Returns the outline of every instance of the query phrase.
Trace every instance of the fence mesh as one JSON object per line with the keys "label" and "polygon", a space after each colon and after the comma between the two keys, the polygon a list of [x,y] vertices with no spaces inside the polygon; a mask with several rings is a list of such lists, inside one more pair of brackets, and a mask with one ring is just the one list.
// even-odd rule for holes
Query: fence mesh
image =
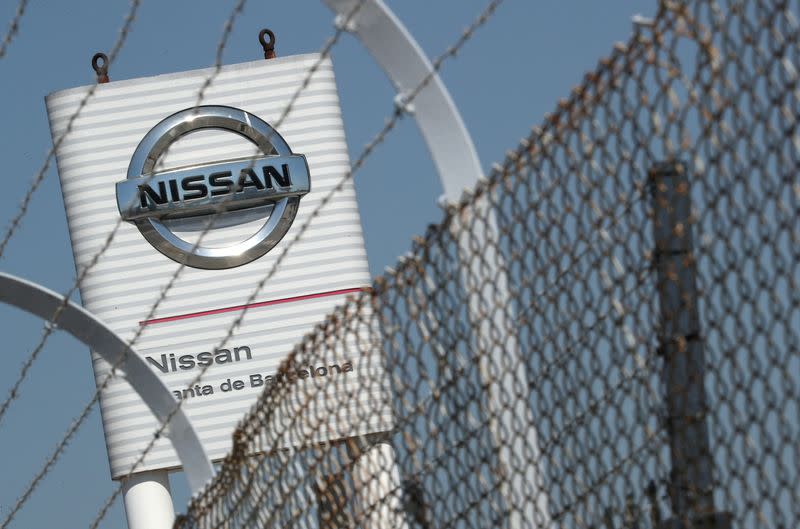
{"label": "fence mesh", "polygon": [[[677,528],[683,527],[800,528],[800,220],[800,161],[797,2],[774,0],[662,1],[654,20],[637,19],[631,40],[619,45],[475,190],[444,210],[442,220],[415,241],[406,257],[307,336],[288,357],[234,435],[234,447],[215,479],[177,520],[176,527],[358,527],[461,528],[496,527]],[[337,416],[343,402],[357,402],[360,412],[345,418]],[[331,376],[312,378],[312,371],[325,368]],[[376,427],[387,414],[393,426]],[[349,361],[353,371],[338,370]]]}

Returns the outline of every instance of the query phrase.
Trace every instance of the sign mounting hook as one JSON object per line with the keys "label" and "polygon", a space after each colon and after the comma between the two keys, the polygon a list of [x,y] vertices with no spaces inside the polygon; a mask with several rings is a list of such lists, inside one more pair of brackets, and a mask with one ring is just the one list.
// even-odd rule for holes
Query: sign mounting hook
{"label": "sign mounting hook", "polygon": [[97,82],[101,84],[109,82],[108,72],[109,60],[106,54],[98,51],[93,57],[91,63],[92,63],[92,67],[96,73],[97,77]]}
{"label": "sign mounting hook", "polygon": [[[265,28],[260,31],[259,36],[259,41],[264,51],[264,59],[272,59],[276,57],[276,54],[274,50],[275,44],[275,35],[269,28]],[[269,37],[268,41],[265,40],[265,36]]]}

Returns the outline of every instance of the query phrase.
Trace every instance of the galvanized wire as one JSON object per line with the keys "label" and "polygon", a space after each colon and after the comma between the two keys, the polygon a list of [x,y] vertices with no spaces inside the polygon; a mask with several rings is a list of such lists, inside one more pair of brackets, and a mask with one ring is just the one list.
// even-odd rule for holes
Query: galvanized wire
{"label": "galvanized wire", "polygon": [[[86,266],[81,269],[74,283],[63,296],[63,300],[50,319],[45,323],[40,339],[26,359],[17,378],[9,391],[9,395],[0,405],[0,422],[13,401],[18,397],[20,388],[32,366],[35,362],[50,336],[57,327],[55,323],[67,305],[70,298],[80,287],[84,279],[105,253],[114,239],[118,230],[122,223],[120,218],[107,236],[103,244]],[[210,86],[217,75],[222,65],[222,56],[232,30],[235,19],[243,10],[247,0],[239,0],[229,15],[223,27],[223,33],[217,46],[215,56],[214,71],[205,80],[198,93],[198,97],[195,106],[202,104],[206,88]],[[12,222],[3,244],[0,245],[0,255],[2,255],[2,249],[10,238],[27,210],[27,206],[44,174],[45,170],[40,172],[41,178],[34,180],[34,184],[29,190],[24,200],[22,209]],[[93,89],[83,100],[71,118],[67,128],[68,132],[93,92]],[[66,137],[66,132],[55,142],[51,155],[55,153],[60,142]],[[110,62],[119,51],[116,45],[112,52]],[[152,309],[153,313],[163,299],[159,299]],[[291,109],[293,100],[284,112],[284,117]],[[45,165],[49,166],[51,160],[49,155]],[[97,394],[91,399],[93,403],[97,401]],[[132,22],[133,17],[129,16],[125,20]],[[126,29],[123,34],[128,34]]]}
{"label": "galvanized wire", "polygon": [[[1,259],[9,242],[16,232],[28,211],[32,198],[44,179],[57,150],[72,129],[74,123],[96,91],[99,83],[95,82],[81,100],[76,110],[69,119],[63,134],[54,141],[53,145],[48,151],[41,167],[34,176],[30,185],[20,204],[18,211],[12,219],[0,244],[0,257]],[[130,8],[126,15],[116,41],[108,55],[108,67],[114,62],[126,41],[142,0],[131,0]]]}
{"label": "galvanized wire", "polygon": [[[106,237],[103,244],[87,265],[81,269],[74,283],[64,295],[62,302],[49,320],[45,322],[40,340],[26,359],[16,380],[9,392],[9,396],[0,405],[0,421],[12,403],[19,395],[19,390],[29,371],[50,336],[57,328],[57,321],[72,296],[80,287],[85,277],[97,263],[113,241],[121,222],[118,222]],[[66,448],[69,442],[88,416],[91,410],[99,400],[100,395],[116,374],[114,369],[124,361],[124,354],[107,375],[98,385],[93,395],[56,445],[48,458],[26,488],[0,526],[0,529],[4,529],[27,501],[40,482],[45,478]],[[202,104],[203,90],[209,86],[221,67],[222,55],[232,30],[235,19],[242,11],[247,0],[239,0],[230,14],[223,28],[223,34],[217,47],[214,72],[208,78],[199,92],[197,105]],[[40,171],[41,178],[35,180],[24,201],[22,210],[15,219],[4,241],[3,246],[7,243],[27,210],[27,206],[51,160],[49,155],[44,170]],[[132,7],[133,11],[126,16],[126,25],[121,32],[120,37],[123,43],[140,2],[133,2]],[[95,84],[79,105],[78,110],[71,116],[67,133],[94,91]],[[116,493],[102,510],[94,525],[98,523],[116,497]],[[112,50],[109,65],[121,48],[119,40]],[[66,135],[66,132],[55,142],[51,156]],[[129,345],[133,346],[141,333],[141,329],[130,341]],[[161,300],[152,307],[150,315],[154,314]]]}
{"label": "galvanized wire", "polygon": [[0,59],[2,59],[6,54],[8,47],[16,36],[19,30],[19,24],[26,11],[28,0],[20,0],[7,32],[0,44]]}
{"label": "galvanized wire", "polygon": [[[20,388],[34,362],[57,326],[53,324],[63,311],[72,295],[80,288],[84,279],[105,253],[114,239],[122,223],[121,217],[109,233],[98,251],[92,257],[89,263],[81,269],[74,283],[63,296],[63,301],[43,328],[42,335],[23,364],[17,378],[9,391],[9,395],[0,405],[0,423],[8,408],[19,395]],[[212,84],[222,65],[222,56],[229,37],[232,31],[235,18],[243,11],[246,0],[240,0],[234,7],[224,25],[221,39],[217,46],[213,73],[206,78],[199,91],[195,107],[202,104],[206,89]],[[292,96],[276,122],[276,127],[280,125],[292,110],[298,97],[307,87],[311,79],[325,58],[329,56],[333,47],[338,41],[345,28],[341,27],[337,29],[320,50],[321,57],[310,68],[300,86]],[[27,210],[27,205],[35,190],[35,186],[28,193],[24,202],[25,206],[12,225],[3,244],[9,240]],[[183,266],[181,266],[175,274],[151,309],[152,315],[163,300]],[[221,204],[204,229],[207,234],[219,214],[224,213],[226,204]],[[360,0],[345,18],[349,20],[360,10],[364,0]],[[80,112],[83,105],[79,105],[79,109],[71,119],[71,123]],[[205,232],[193,246],[198,247],[203,239]],[[163,163],[163,156],[159,163]]]}
{"label": "galvanized wire", "polygon": [[[0,256],[1,258],[6,246],[15,233],[27,212],[34,194],[43,180],[57,149],[72,128],[75,121],[85,107],[96,90],[97,84],[94,84],[80,102],[77,109],[69,119],[65,132],[55,141],[53,146],[48,153],[42,166],[35,176],[21,203],[20,208],[12,220],[0,246]],[[88,270],[84,270],[79,275],[78,279],[64,296],[64,300],[47,323],[44,325],[40,339],[23,363],[18,376],[9,391],[8,395],[0,405],[0,423],[10,406],[19,396],[20,389],[30,369],[38,357],[49,337],[56,327],[53,323],[57,320]],[[136,16],[141,0],[133,0],[124,20],[123,25],[109,56],[109,64],[115,60],[126,40]],[[107,248],[111,241],[107,240],[103,248],[103,252]],[[92,263],[97,263],[95,258]]]}
{"label": "galvanized wire", "polygon": [[[110,246],[122,222],[120,218],[108,234],[101,247],[86,266],[82,268],[75,282],[64,296],[63,302],[44,326],[42,336],[25,363],[7,399],[0,406],[0,420],[5,411],[19,395],[19,387],[24,380],[29,369],[46,343],[48,338],[57,327],[55,323],[72,295],[81,285],[83,280]],[[107,376],[98,384],[98,388],[79,416],[72,424],[37,474],[23,493],[0,529],[5,527],[30,496],[38,484],[48,473],[62,453],[71,438],[82,424],[91,409],[99,399],[100,394],[114,376],[115,365]],[[318,60],[313,64],[275,123],[275,129],[282,123],[291,111],[299,96],[308,86],[314,74],[329,55],[347,26],[343,25],[337,28],[331,37],[322,46]],[[198,98],[195,106],[202,104],[205,89],[210,85],[220,69],[224,49],[232,30],[234,19],[243,11],[244,1],[240,0],[234,7],[223,28],[223,34],[217,48],[214,71],[206,79],[198,92]],[[162,289],[158,298],[150,308],[147,319],[153,316],[185,266],[182,262],[171,278]],[[152,439],[127,475],[134,473],[161,434],[172,415],[154,433]],[[121,491],[118,487],[113,494],[108,498],[92,523],[93,528],[100,522]],[[210,218],[194,246],[199,246],[219,215],[226,211],[224,202]],[[346,15],[345,20],[348,21],[357,14],[365,0],[361,0]],[[128,346],[133,347],[145,328],[140,326],[129,342]],[[204,368],[192,384],[199,382],[206,370]],[[124,355],[118,360],[118,365],[124,361]],[[72,120],[77,116],[77,111]]]}
{"label": "galvanized wire", "polygon": [[[414,240],[409,254],[364,292],[351,298],[298,344],[233,435],[233,448],[216,477],[177,520],[176,527],[377,527],[427,527],[784,528],[800,526],[800,204],[798,140],[800,39],[800,3],[777,0],[663,1],[653,21],[638,19],[631,39],[619,45],[481,184],[444,210],[440,221]],[[357,369],[319,382],[298,376],[299,371],[342,361],[350,359]],[[545,497],[531,518],[520,518],[518,506],[530,498],[508,494],[520,478],[528,482],[525,495]],[[493,398],[489,386],[512,370],[525,372],[529,386],[508,386]],[[502,466],[503,451],[533,430],[537,445],[511,454],[518,465]],[[394,423],[390,430],[363,436],[388,408]],[[529,407],[532,419],[503,412]],[[519,475],[519,468],[536,468],[535,475]],[[377,383],[383,390],[379,397],[367,392]],[[315,424],[315,435],[301,435]],[[492,356],[499,347],[507,357]]]}
{"label": "galvanized wire", "polygon": [[204,99],[206,91],[217,76],[223,64],[223,54],[230,35],[233,29],[235,20],[243,11],[247,0],[238,0],[226,21],[223,27],[223,32],[216,50],[214,68],[212,75],[207,76],[203,84],[199,90],[195,106],[199,106]]}
{"label": "galvanized wire", "polygon": [[[349,170],[323,199],[287,245],[270,270],[259,282],[253,290],[243,306],[248,307],[260,293],[263,287],[276,270],[292,245],[300,239],[307,229],[311,221],[319,214],[322,209],[364,163],[374,150],[385,138],[402,116],[401,112],[395,107],[395,111],[380,131],[367,145]],[[308,86],[311,77],[335,44],[349,21],[355,16],[365,1],[361,0],[348,12],[343,24],[337,25],[336,32],[323,48],[321,57],[310,69],[305,79],[292,96],[288,105],[273,127],[275,128],[285,119],[302,90]],[[457,46],[451,46],[434,64],[437,72],[441,67],[445,58],[454,56],[457,52],[472,36],[477,28],[484,24],[503,0],[492,0],[473,24],[464,31],[456,42]],[[131,466],[126,476],[121,479],[121,483],[135,473],[164,431],[172,416],[180,410],[184,401],[180,400],[176,407],[161,423],[145,447]],[[158,298],[144,319],[148,320],[152,317],[185,267],[185,263],[181,263],[162,290]],[[122,490],[121,484],[105,502],[97,516],[90,525],[90,529],[95,529]],[[224,347],[243,320],[247,312],[245,308],[229,327],[216,349]],[[226,210],[222,207],[210,216],[203,230],[194,245],[195,248],[201,244],[204,236],[211,230],[217,217]],[[408,102],[412,101],[432,78],[434,74],[428,74],[411,93]],[[185,387],[190,388],[199,383],[210,367],[205,365]],[[144,330],[145,326],[140,326],[130,341],[131,347]]]}

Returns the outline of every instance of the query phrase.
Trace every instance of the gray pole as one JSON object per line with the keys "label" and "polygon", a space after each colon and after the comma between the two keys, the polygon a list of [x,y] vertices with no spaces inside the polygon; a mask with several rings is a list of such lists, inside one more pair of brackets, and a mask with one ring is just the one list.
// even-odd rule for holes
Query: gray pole
{"label": "gray pole", "polygon": [[657,289],[661,308],[660,351],[663,358],[662,380],[665,387],[666,421],[672,467],[669,486],[669,492],[674,518],[666,521],[667,527],[725,528],[730,526],[727,514],[715,513],[712,476],[713,462],[706,419],[707,407],[704,385],[705,357],[699,319],[698,305],[696,257],[693,250],[690,188],[685,165],[678,162],[663,162],[656,165],[649,173],[654,211],[653,224],[657,278]]}

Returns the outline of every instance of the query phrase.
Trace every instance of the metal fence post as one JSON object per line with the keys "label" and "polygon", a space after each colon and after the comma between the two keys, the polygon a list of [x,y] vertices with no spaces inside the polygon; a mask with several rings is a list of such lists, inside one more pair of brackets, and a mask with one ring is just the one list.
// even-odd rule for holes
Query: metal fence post
{"label": "metal fence post", "polygon": [[654,213],[653,224],[655,247],[654,259],[657,272],[657,288],[661,310],[660,351],[663,358],[662,380],[665,387],[666,421],[671,463],[671,473],[668,488],[674,517],[664,522],[667,528],[730,528],[730,516],[715,511],[712,480],[713,462],[706,419],[707,405],[704,384],[705,367],[704,346],[699,322],[696,261],[692,240],[690,187],[685,164],[671,161],[656,164],[649,173]]}
{"label": "metal fence post", "polygon": [[548,496],[544,488],[537,428],[530,401],[531,382],[527,376],[527,358],[514,331],[516,323],[507,310],[492,310],[485,300],[492,299],[507,303],[511,298],[512,287],[507,274],[501,267],[502,256],[498,247],[501,236],[496,213],[492,210],[491,189],[486,189],[484,195],[475,199],[472,209],[466,208],[456,212],[451,225],[453,235],[458,244],[459,263],[470,325],[474,334],[479,371],[487,396],[486,418],[494,441],[494,448],[498,462],[497,472],[500,492],[506,503],[508,529],[536,528],[549,527],[551,523]]}

